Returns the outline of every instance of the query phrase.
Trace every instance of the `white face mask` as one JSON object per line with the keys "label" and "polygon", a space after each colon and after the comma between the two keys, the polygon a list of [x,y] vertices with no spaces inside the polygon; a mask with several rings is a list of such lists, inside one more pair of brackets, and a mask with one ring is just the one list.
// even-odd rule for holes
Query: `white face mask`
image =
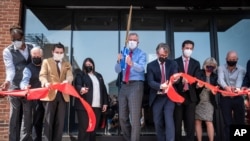
{"label": "white face mask", "polygon": [[190,49],[185,49],[183,52],[185,57],[190,57],[192,53],[192,50]]}
{"label": "white face mask", "polygon": [[132,50],[136,48],[137,46],[137,41],[129,41],[127,45],[127,47],[128,47]]}
{"label": "white face mask", "polygon": [[53,53],[53,56],[54,60],[61,61],[63,59],[64,55],[64,54]]}
{"label": "white face mask", "polygon": [[16,49],[20,49],[22,46],[23,42],[21,41],[14,41],[13,43]]}

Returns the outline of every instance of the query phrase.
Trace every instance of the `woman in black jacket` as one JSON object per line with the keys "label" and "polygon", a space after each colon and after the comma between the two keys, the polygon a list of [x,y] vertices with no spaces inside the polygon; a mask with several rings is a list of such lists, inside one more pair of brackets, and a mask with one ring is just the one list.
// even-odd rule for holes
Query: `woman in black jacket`
{"label": "woman in black jacket", "polygon": [[107,90],[102,76],[101,74],[95,71],[95,66],[94,61],[90,58],[86,58],[83,63],[82,68],[82,72],[78,72],[76,75],[74,83],[76,89],[81,97],[82,98],[88,102],[93,109],[94,112],[96,117],[96,126],[94,131],[92,132],[86,132],[88,125],[88,116],[86,111],[79,100],[76,100],[75,105],[75,107],[77,114],[79,126],[78,137],[78,141],[95,141],[95,130],[96,130],[98,126],[100,121],[101,113],[106,111],[107,110],[108,100]]}
{"label": "woman in black jacket", "polygon": [[[213,120],[214,108],[216,108],[215,94],[210,90],[204,87],[204,85],[197,83],[198,104],[196,105],[195,116],[195,126],[196,130],[197,140],[200,141],[202,140],[202,121],[205,121],[207,129],[208,137],[209,137],[209,141],[213,141],[214,139],[214,131]],[[198,79],[211,84],[212,85],[216,86],[217,84],[217,79],[218,77],[215,71],[217,68],[217,63],[215,59],[211,57],[212,58],[207,58],[204,62],[202,70],[197,74],[197,77]]]}

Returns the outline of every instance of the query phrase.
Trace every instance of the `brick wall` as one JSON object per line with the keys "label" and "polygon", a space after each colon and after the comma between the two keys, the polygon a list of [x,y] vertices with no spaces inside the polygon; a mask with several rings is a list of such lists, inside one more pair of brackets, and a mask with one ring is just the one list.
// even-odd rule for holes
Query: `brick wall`
{"label": "brick wall", "polygon": [[[5,77],[5,72],[4,65],[3,61],[2,54],[3,49],[11,43],[9,32],[9,28],[13,25],[21,24],[19,22],[21,10],[20,9],[20,0],[0,0],[0,83],[2,83],[4,81]],[[3,98],[0,98],[0,141],[8,141],[8,135],[9,117],[9,103],[7,99],[7,97]]]}

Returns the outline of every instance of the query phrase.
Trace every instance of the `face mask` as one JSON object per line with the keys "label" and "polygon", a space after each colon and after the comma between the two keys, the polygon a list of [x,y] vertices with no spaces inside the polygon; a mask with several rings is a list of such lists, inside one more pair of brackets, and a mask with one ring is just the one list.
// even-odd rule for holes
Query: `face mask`
{"label": "face mask", "polygon": [[227,61],[227,65],[233,67],[231,66],[236,66],[237,62],[238,61]]}
{"label": "face mask", "polygon": [[92,71],[93,69],[93,67],[91,66],[85,66],[86,72],[88,73]]}
{"label": "face mask", "polygon": [[159,60],[162,64],[163,63],[166,61],[166,58],[160,57],[159,56]]}
{"label": "face mask", "polygon": [[127,46],[132,50],[136,48],[137,46],[137,41],[129,41]]}
{"label": "face mask", "polygon": [[16,49],[20,49],[22,46],[23,42],[21,41],[14,41],[13,43],[16,48]]}
{"label": "face mask", "polygon": [[216,68],[213,66],[206,66],[206,71],[209,72],[214,72],[212,71]]}
{"label": "face mask", "polygon": [[190,57],[192,53],[192,50],[190,49],[185,49],[184,52],[183,52],[185,57]]}
{"label": "face mask", "polygon": [[42,61],[41,57],[37,57],[39,58],[32,58],[32,63],[36,65],[41,65]]}
{"label": "face mask", "polygon": [[61,61],[63,59],[64,55],[65,54],[61,54],[53,53],[53,56],[54,60]]}

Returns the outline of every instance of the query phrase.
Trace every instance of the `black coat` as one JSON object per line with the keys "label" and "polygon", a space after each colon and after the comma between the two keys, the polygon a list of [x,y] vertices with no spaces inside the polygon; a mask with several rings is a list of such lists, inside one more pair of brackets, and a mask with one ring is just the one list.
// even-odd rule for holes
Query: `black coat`
{"label": "black coat", "polygon": [[[216,73],[212,73],[210,77],[210,84],[214,86],[215,86],[219,85],[217,83],[218,75]],[[197,75],[197,77],[198,79],[203,81],[206,82],[206,75],[204,70],[200,70]],[[215,100],[215,95],[210,91],[209,95],[210,99],[211,102],[215,109],[216,107],[217,109],[216,98]],[[200,99],[199,100],[199,95],[202,91],[204,88],[203,86],[202,88],[198,88],[197,90],[197,94],[198,102],[196,103],[199,103]]]}
{"label": "black coat", "polygon": [[[91,79],[88,74],[86,74],[82,72],[77,72],[77,74],[75,74],[74,86],[81,97],[82,98],[87,101],[90,105],[92,105],[93,95],[93,84]],[[108,96],[107,91],[102,75],[99,73],[95,72],[94,74],[98,80],[99,81],[100,91],[100,102],[101,106],[106,105],[108,105]],[[84,110],[84,108],[81,103],[80,100],[76,99],[75,104],[75,108],[77,109]],[[81,95],[80,95],[80,91],[82,87],[88,87],[88,93]]]}

